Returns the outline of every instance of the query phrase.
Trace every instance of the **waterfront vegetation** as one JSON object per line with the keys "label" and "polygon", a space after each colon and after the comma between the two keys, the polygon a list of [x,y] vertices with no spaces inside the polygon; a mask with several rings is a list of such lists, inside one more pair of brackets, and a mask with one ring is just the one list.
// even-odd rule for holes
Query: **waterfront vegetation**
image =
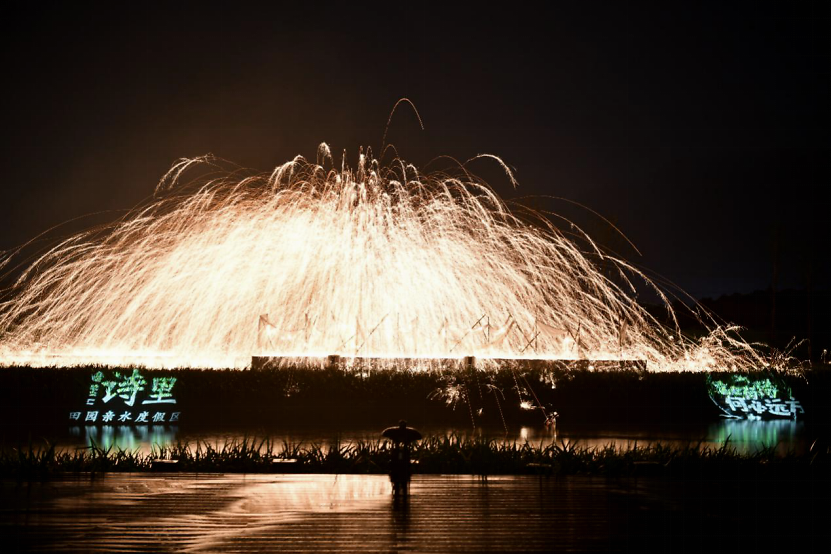
{"label": "waterfront vegetation", "polygon": [[[797,472],[819,472],[827,478],[829,473],[828,449],[813,448],[805,454],[777,453],[775,446],[766,446],[752,453],[742,453],[731,446],[729,439],[718,447],[703,446],[699,442],[677,447],[667,445],[590,447],[573,443],[506,443],[484,438],[450,435],[428,437],[411,447],[415,473],[431,474],[513,475],[536,474],[551,476],[584,475],[615,477],[640,476],[723,476],[731,478],[761,474],[793,475]],[[181,443],[167,447],[155,447],[150,453],[110,448],[104,449],[94,444],[86,448],[57,449],[53,446],[9,449],[0,452],[0,476],[21,479],[40,479],[69,474],[102,474],[113,472],[171,471],[197,473],[313,473],[382,474],[387,472],[391,453],[391,444],[383,440],[305,446],[244,438],[222,444],[196,443]]]}
{"label": "waterfront vegetation", "polygon": [[[334,430],[339,425],[364,423],[381,428],[403,418],[420,427],[438,422],[456,430],[486,425],[509,428],[520,424],[543,425],[555,411],[563,425],[625,422],[629,425],[719,421],[719,410],[708,396],[705,375],[698,373],[655,373],[639,369],[625,369],[545,366],[471,370],[416,372],[404,370],[364,371],[299,368],[251,371],[229,371],[186,369],[175,371],[177,407],[183,413],[181,425],[193,429],[237,425],[253,434],[277,422],[303,422]],[[734,448],[729,439],[717,448],[705,444],[590,447],[579,443],[515,443],[463,435],[429,436],[412,448],[417,472],[484,475],[517,474],[626,476],[631,475],[693,475],[724,472],[733,475],[761,472],[827,471],[827,446],[804,453],[783,453],[774,443],[751,453]],[[7,439],[0,453],[0,476],[27,479],[47,478],[58,474],[157,471],[257,473],[277,472],[386,474],[391,447],[384,441],[359,441],[322,444],[294,444],[247,438],[221,444],[201,442],[180,443],[143,451],[101,447],[94,443],[80,448],[16,445]],[[43,369],[7,368],[0,372],[0,410],[11,431],[19,427],[18,437],[31,436],[35,429],[52,429],[86,398],[94,368]],[[805,408],[804,421],[821,426],[831,411],[827,399],[831,393],[831,371],[825,366],[781,376]]]}

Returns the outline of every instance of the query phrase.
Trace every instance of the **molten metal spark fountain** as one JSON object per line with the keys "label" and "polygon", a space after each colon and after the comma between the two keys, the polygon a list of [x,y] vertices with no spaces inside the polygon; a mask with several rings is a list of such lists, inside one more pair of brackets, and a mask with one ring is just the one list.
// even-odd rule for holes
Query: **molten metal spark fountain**
{"label": "molten metal spark fountain", "polygon": [[[430,359],[474,355],[480,358],[642,359],[654,370],[702,370],[761,367],[761,360],[753,349],[716,326],[701,342],[686,341],[676,330],[662,327],[632,299],[635,278],[653,284],[630,264],[603,255],[593,244],[587,254],[548,223],[531,225],[513,215],[491,189],[461,168],[454,174],[424,174],[399,159],[386,166],[362,153],[356,170],[335,167],[327,146],[322,144],[315,164],[298,157],[267,175],[252,175],[211,157],[180,161],[161,181],[154,201],[103,233],[90,232],[68,239],[39,258],[18,280],[9,299],[0,305],[0,360],[1,364],[142,363],[149,366],[246,367],[253,354],[290,357],[359,356]],[[619,271],[621,286],[599,272],[588,257],[599,255]]]}

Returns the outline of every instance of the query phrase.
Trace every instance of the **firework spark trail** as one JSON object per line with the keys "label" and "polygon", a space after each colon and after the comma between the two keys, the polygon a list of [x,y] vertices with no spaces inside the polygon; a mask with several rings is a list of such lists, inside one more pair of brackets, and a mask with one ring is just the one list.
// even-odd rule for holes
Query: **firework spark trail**
{"label": "firework spark trail", "polygon": [[296,356],[356,355],[386,357],[438,357],[621,358],[646,360],[651,370],[703,370],[760,367],[762,361],[753,349],[717,327],[698,344],[680,339],[677,330],[663,328],[632,299],[635,279],[653,286],[643,274],[620,259],[603,257],[620,272],[621,286],[601,274],[579,247],[548,224],[531,225],[515,217],[491,189],[461,168],[453,174],[425,174],[399,160],[384,167],[367,153],[354,171],[343,163],[337,170],[325,143],[315,164],[298,157],[267,175],[252,175],[211,157],[181,161],[161,180],[155,201],[103,233],[81,234],[63,242],[42,256],[20,277],[9,300],[0,305],[0,363],[127,363],[138,358],[151,366],[245,367],[253,354]]}

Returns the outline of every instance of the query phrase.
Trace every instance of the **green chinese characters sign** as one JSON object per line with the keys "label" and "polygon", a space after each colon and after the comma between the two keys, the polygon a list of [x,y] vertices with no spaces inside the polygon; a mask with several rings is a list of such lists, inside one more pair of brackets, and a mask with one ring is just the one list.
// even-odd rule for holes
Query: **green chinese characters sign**
{"label": "green chinese characters sign", "polygon": [[794,398],[790,388],[784,381],[774,375],[761,373],[757,375],[708,375],[707,380],[708,394],[713,401],[728,417],[747,419],[766,419],[787,418],[796,419],[798,414],[804,414],[804,410],[800,403]]}
{"label": "green chinese characters sign", "polygon": [[142,424],[165,424],[178,422],[181,416],[174,393],[177,377],[169,375],[158,375],[154,372],[143,374],[137,369],[131,370],[101,370],[91,374],[88,393],[83,409],[69,412],[69,419],[71,423],[119,425]]}

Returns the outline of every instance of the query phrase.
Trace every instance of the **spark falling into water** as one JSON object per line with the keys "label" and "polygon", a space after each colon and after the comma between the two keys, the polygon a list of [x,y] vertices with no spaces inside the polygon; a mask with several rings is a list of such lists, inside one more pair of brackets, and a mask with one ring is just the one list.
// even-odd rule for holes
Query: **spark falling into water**
{"label": "spark falling into water", "polygon": [[[324,143],[314,164],[298,157],[267,174],[252,174],[211,157],[182,160],[161,180],[154,202],[124,218],[107,231],[79,234],[48,251],[26,270],[0,308],[0,364],[143,363],[150,366],[246,367],[254,354],[319,358],[331,354],[393,358],[491,357],[641,359],[653,370],[704,370],[760,367],[762,361],[752,348],[714,325],[709,336],[698,342],[681,339],[677,329],[664,328],[633,300],[636,280],[653,286],[642,273],[620,259],[604,256],[590,241],[587,253],[545,221],[532,225],[511,213],[493,191],[461,166],[453,173],[424,174],[399,159],[387,165],[361,153],[357,169],[336,165]],[[620,274],[613,281],[595,268],[590,258],[601,258]]]}

